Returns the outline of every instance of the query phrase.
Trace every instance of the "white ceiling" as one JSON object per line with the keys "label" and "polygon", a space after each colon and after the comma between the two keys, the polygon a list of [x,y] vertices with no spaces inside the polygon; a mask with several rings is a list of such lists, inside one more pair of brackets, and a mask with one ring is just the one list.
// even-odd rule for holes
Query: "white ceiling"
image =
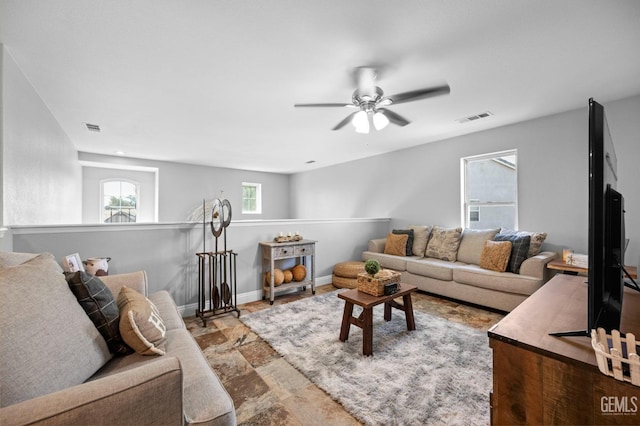
{"label": "white ceiling", "polygon": [[[640,93],[640,1],[541,0],[533,1],[481,0],[332,0],[328,1],[272,0],[135,0],[1,0],[1,40],[79,151],[109,154],[124,150],[125,156],[236,168],[289,173],[322,167],[582,107],[591,96],[603,103]],[[378,82],[387,95],[447,83],[452,94],[389,107],[413,122],[405,127],[392,126],[361,136],[349,125],[338,131],[330,130],[352,110],[344,108],[293,108],[294,103],[349,102],[355,87],[350,75],[353,67],[382,63],[386,66]],[[495,114],[489,118],[460,125],[456,120],[488,110]],[[101,134],[87,131],[84,123],[99,124]]]}

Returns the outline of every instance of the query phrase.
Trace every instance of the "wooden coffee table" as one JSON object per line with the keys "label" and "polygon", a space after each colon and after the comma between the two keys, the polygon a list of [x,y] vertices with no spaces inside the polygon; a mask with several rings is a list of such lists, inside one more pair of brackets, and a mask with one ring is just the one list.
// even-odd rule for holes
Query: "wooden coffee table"
{"label": "wooden coffee table", "polygon": [[[407,327],[408,330],[416,330],[412,304],[411,293],[417,290],[417,286],[399,283],[399,291],[391,295],[383,296],[375,296],[353,289],[338,294],[338,297],[345,300],[345,304],[340,334],[339,340],[343,342],[348,339],[351,324],[361,328],[363,331],[363,354],[369,357],[373,352],[372,348],[373,334],[373,307],[380,304],[384,303],[384,317],[385,321],[391,321],[391,316],[392,308],[396,308],[405,312]],[[358,318],[353,316],[353,310],[355,304],[363,308],[362,312]],[[395,299],[401,297],[403,300],[403,304],[398,303]]]}

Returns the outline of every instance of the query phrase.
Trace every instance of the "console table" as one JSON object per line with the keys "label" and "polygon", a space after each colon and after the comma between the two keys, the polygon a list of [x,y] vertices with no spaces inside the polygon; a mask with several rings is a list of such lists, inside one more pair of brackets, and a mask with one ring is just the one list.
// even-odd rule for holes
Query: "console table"
{"label": "console table", "polygon": [[[561,272],[575,275],[580,274],[588,274],[588,268],[584,268],[579,266],[566,264],[562,259],[555,259],[548,263],[547,264],[547,268],[549,269],[561,271]],[[631,278],[637,279],[637,266],[625,265],[625,268]]]}
{"label": "console table", "polygon": [[[640,388],[604,375],[599,371],[589,337],[553,337],[548,333],[582,329],[586,327],[587,315],[587,285],[584,277],[558,274],[493,327],[489,331],[489,343],[493,351],[493,390],[490,396],[491,412],[491,423],[496,425],[533,424],[545,425],[558,424],[640,424]],[[621,327],[622,333],[633,332],[636,336],[640,335],[640,292],[625,288]]]}
{"label": "console table", "polygon": [[[303,239],[298,241],[284,242],[280,243],[276,242],[260,242],[262,257],[262,273],[260,279],[261,286],[263,290],[263,299],[264,301],[268,292],[271,304],[273,304],[275,294],[289,290],[293,288],[302,288],[306,290],[306,286],[310,285],[312,290],[312,294],[315,294],[315,245],[316,241]],[[269,286],[265,285],[265,274],[269,271],[273,271],[276,267],[276,261],[285,259],[294,259],[307,268],[307,275],[303,281],[293,281],[289,283],[284,283],[276,287],[274,283],[274,274],[271,274]],[[310,262],[306,261],[309,256]]]}

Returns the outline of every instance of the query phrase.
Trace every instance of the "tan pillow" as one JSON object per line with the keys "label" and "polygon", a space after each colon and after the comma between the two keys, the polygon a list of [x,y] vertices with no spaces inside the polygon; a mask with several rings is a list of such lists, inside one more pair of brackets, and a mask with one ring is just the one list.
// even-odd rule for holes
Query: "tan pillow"
{"label": "tan pillow", "polygon": [[432,230],[425,254],[427,257],[431,257],[452,262],[455,262],[457,258],[457,252],[461,241],[462,229],[461,227],[445,229],[445,228],[434,226]]}
{"label": "tan pillow", "polygon": [[126,344],[142,355],[165,355],[164,347],[166,342],[166,328],[159,314],[157,307],[149,300],[141,294],[134,290],[126,287],[122,287],[118,296],[117,303],[120,314],[120,333]]}
{"label": "tan pillow", "polygon": [[486,240],[481,254],[479,266],[482,268],[501,272],[505,272],[509,261],[512,245],[510,241],[504,241],[498,242],[496,241]]}
{"label": "tan pillow", "polygon": [[463,232],[457,255],[457,260],[465,263],[479,265],[481,254],[486,240],[493,240],[500,230],[499,228],[493,229],[472,229],[466,228]]}
{"label": "tan pillow", "polygon": [[414,256],[424,257],[425,253],[431,230],[431,226],[410,225],[407,229],[413,229],[414,235],[412,250]]}
{"label": "tan pillow", "polygon": [[406,247],[408,238],[408,234],[398,234],[388,233],[385,245],[384,254],[387,254],[401,256],[406,256]]}

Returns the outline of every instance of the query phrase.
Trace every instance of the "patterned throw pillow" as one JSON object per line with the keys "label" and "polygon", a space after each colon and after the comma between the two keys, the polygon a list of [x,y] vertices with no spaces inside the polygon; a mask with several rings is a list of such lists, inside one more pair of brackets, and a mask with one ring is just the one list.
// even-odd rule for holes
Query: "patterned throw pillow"
{"label": "patterned throw pillow", "polygon": [[528,253],[527,258],[534,256],[540,253],[542,244],[543,244],[548,234],[544,232],[535,232],[519,231],[511,230],[504,228],[499,233],[505,234],[509,234],[530,235],[530,244]]}
{"label": "patterned throw pillow", "polygon": [[387,237],[384,250],[384,254],[387,254],[399,256],[406,256],[406,251],[408,236],[407,234],[400,235],[389,233]]}
{"label": "patterned throw pillow", "polygon": [[479,265],[482,268],[501,272],[505,272],[511,255],[512,245],[509,241],[498,242],[489,240],[486,240],[481,253]]}
{"label": "patterned throw pillow", "polygon": [[529,250],[531,236],[518,233],[505,233],[501,232],[494,237],[494,241],[510,241],[512,245],[511,255],[507,271],[514,273],[519,274],[520,267],[523,261],[526,260]]}
{"label": "patterned throw pillow", "polygon": [[406,256],[413,256],[413,251],[412,251],[414,239],[414,231],[411,229],[403,230],[393,229],[392,233],[397,235],[401,235],[405,234],[408,235],[406,246]]}
{"label": "patterned throw pillow", "polygon": [[110,290],[100,279],[83,271],[72,272],[65,274],[67,282],[73,294],[105,340],[110,352],[118,356],[126,355],[134,352],[123,341],[119,330],[120,316],[118,307]]}
{"label": "patterned throw pillow", "polygon": [[431,257],[452,262],[456,261],[458,248],[460,244],[462,233],[462,227],[445,229],[434,225],[427,247],[425,255]]}
{"label": "patterned throw pillow", "polygon": [[138,353],[142,355],[165,355],[164,347],[166,342],[166,328],[159,314],[157,307],[149,300],[141,294],[134,290],[126,287],[122,287],[117,302],[121,317],[120,322],[120,332],[125,342]]}
{"label": "patterned throw pillow", "polygon": [[417,256],[424,257],[425,253],[431,230],[431,226],[411,225],[407,228],[414,230],[414,238],[412,250],[413,255]]}

